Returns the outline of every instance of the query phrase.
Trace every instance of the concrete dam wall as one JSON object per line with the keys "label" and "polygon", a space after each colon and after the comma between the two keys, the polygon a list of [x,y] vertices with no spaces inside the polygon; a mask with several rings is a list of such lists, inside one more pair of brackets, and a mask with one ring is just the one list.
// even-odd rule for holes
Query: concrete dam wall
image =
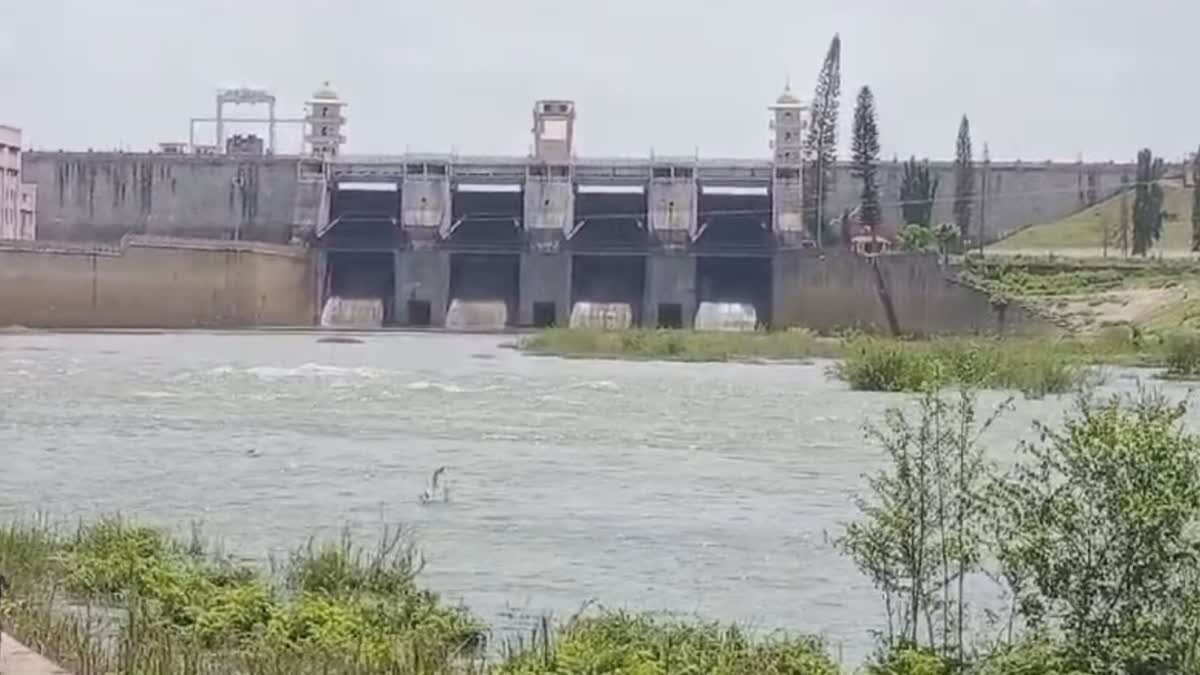
{"label": "concrete dam wall", "polygon": [[1018,306],[994,304],[987,294],[961,283],[931,255],[895,255],[870,258],[848,255],[822,256],[804,255],[780,255],[775,262],[776,318],[783,325],[801,325],[819,331],[859,329],[869,332],[917,335],[965,333],[1036,334],[1053,330],[1050,325]]}
{"label": "concrete dam wall", "polygon": [[[796,195],[780,196],[770,160],[698,160],[683,168],[687,179],[653,179],[664,168],[652,160],[578,160],[558,182],[527,174],[525,158],[398,158],[340,159],[332,162],[281,156],[205,156],[146,153],[30,152],[23,154],[24,176],[38,187],[38,238],[53,241],[118,241],[125,233],[286,243],[320,231],[329,221],[337,183],[362,181],[406,186],[397,201],[410,205],[397,214],[406,224],[445,227],[475,210],[469,193],[459,193],[457,185],[489,181],[519,184],[523,190],[525,228],[568,228],[586,218],[587,205],[574,198],[580,185],[641,184],[654,197],[632,218],[651,222],[652,227],[695,232],[708,217],[687,205],[704,202],[706,186],[758,187],[769,193],[759,197],[764,216]],[[1015,230],[1067,216],[1117,192],[1123,175],[1132,180],[1132,166],[1118,164],[992,162],[977,165],[973,230],[983,221],[989,240]],[[902,225],[899,198],[902,162],[884,162],[879,169],[885,224]],[[859,188],[848,164],[838,166],[827,212],[831,217],[858,203]],[[951,162],[935,162],[931,165],[941,182],[934,211],[935,221],[952,221],[954,180]],[[436,166],[441,173],[413,178],[410,168]],[[612,218],[588,228],[612,226]],[[745,210],[744,205],[718,207]]]}
{"label": "concrete dam wall", "polygon": [[227,328],[260,326],[309,326],[317,320],[316,286],[309,255],[301,248],[269,245],[132,236],[111,247],[12,242],[0,242],[0,325],[45,328]]}
{"label": "concrete dam wall", "polygon": [[54,241],[83,241],[116,242],[128,233],[194,238],[237,239],[288,244],[296,227],[314,227],[323,186],[302,178],[302,162],[296,158],[179,156],[162,154],[90,153],[29,153],[23,154],[23,171],[27,181],[35,183],[40,191],[37,218],[39,239]]}

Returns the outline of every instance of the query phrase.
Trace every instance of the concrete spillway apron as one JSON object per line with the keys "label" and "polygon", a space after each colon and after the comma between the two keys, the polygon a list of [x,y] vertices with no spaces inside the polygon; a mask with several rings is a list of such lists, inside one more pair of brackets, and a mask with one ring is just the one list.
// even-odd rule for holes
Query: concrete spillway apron
{"label": "concrete spillway apron", "polygon": [[9,634],[3,634],[0,638],[0,674],[7,675],[69,675],[66,671],[23,645],[15,640]]}

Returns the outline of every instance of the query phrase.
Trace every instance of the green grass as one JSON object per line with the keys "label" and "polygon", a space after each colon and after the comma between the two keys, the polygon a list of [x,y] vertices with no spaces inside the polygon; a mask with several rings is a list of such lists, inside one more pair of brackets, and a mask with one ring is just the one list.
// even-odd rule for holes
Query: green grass
{"label": "green grass", "polygon": [[807,331],[734,333],[636,329],[617,331],[607,331],[595,329],[548,329],[523,338],[518,346],[528,353],[578,357],[696,361],[722,361],[763,359],[788,360],[833,356],[836,352],[836,342]]}
{"label": "green grass", "polygon": [[737,627],[711,623],[684,622],[667,617],[612,612],[594,616],[578,616],[543,640],[534,639],[531,648],[521,650],[496,671],[502,675],[572,675],[586,673],[689,673],[719,675],[835,675],[842,671],[829,659],[821,642],[808,638],[772,637],[756,639]]}
{"label": "green grass", "polygon": [[[1121,197],[1117,195],[1055,222],[1034,225],[1019,231],[992,245],[989,249],[993,251],[1043,251],[1071,249],[1094,249],[1099,253],[1104,247],[1104,235],[1107,227],[1109,256],[1119,256],[1120,236],[1118,231],[1121,220]],[[1167,251],[1190,251],[1191,235],[1191,190],[1176,184],[1164,182],[1164,209],[1168,216],[1164,221],[1162,238],[1153,249]],[[1126,199],[1126,208],[1132,209],[1133,198],[1131,193]]]}
{"label": "green grass", "polygon": [[962,385],[974,388],[1015,389],[1030,397],[1065,393],[1084,383],[1088,372],[1085,351],[1073,342],[1050,343],[1030,340],[946,339],[918,342],[907,342],[861,337],[846,344],[843,357],[833,368],[834,373],[857,391],[919,392],[954,385]]}
{"label": "green grass", "polygon": [[13,587],[0,610],[16,637],[77,675],[124,673],[139,675],[225,675],[231,673],[275,675],[360,675],[386,673],[401,675],[521,675],[539,673],[786,673],[790,675],[832,675],[838,672],[818,640],[783,636],[754,637],[738,627],[619,612],[592,612],[555,627],[546,619],[528,640],[508,640],[499,653],[485,649],[486,628],[464,608],[448,606],[416,583],[422,559],[400,531],[386,531],[375,550],[356,548],[346,536],[334,542],[308,542],[271,573],[212,554],[198,537],[183,543],[162,531],[113,517],[71,530],[48,526],[44,521],[13,523],[0,527],[0,565]]}

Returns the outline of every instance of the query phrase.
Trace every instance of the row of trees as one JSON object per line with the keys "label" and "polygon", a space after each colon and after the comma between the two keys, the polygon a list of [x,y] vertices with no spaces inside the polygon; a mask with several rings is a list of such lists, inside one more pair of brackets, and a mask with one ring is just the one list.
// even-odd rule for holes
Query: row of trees
{"label": "row of trees", "polygon": [[[953,227],[945,224],[935,226],[933,216],[939,185],[927,159],[920,162],[913,156],[904,165],[899,197],[905,228],[901,235],[901,244],[907,248],[925,248],[935,242],[945,251],[953,241],[964,242],[970,239],[976,191],[976,175],[969,118],[965,114],[961,119],[957,135],[954,170]],[[841,88],[841,43],[839,35],[834,35],[821,68],[812,104],[809,131],[805,140],[804,207],[810,230],[820,243],[826,243],[838,234],[836,229],[824,227],[829,219],[829,197],[836,186],[835,168]],[[852,147],[852,175],[860,182],[857,220],[873,234],[883,220],[878,175],[880,144],[875,96],[868,85],[858,91],[854,113]],[[1146,148],[1138,153],[1131,224],[1131,243],[1123,225],[1121,230],[1122,246],[1136,255],[1145,255],[1161,236],[1164,217],[1164,192],[1159,183],[1165,172],[1165,162]],[[1199,150],[1193,162],[1192,251],[1200,251],[1200,154]]]}
{"label": "row of trees", "polygon": [[[804,210],[814,236],[823,244],[835,235],[835,230],[823,227],[828,220],[829,196],[837,184],[835,169],[841,86],[841,43],[839,35],[834,35],[819,74],[810,114],[809,131],[804,143]],[[875,97],[869,86],[863,86],[858,93],[854,112],[852,150],[852,174],[861,183],[858,204],[859,222],[873,232],[883,222],[878,179],[880,146]],[[938,186],[938,179],[931,174],[928,159],[919,164],[914,156],[906,163],[899,197],[905,224],[923,227],[927,231],[911,233],[913,237],[927,236],[945,242],[950,233],[944,229],[934,232],[932,219]],[[965,242],[971,227],[975,192],[975,173],[969,119],[964,115],[960,123],[956,146],[954,201],[954,238]]]}

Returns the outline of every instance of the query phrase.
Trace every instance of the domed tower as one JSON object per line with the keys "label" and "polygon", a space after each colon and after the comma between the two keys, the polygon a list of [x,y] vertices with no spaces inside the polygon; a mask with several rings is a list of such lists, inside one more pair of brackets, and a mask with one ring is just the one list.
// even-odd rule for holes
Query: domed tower
{"label": "domed tower", "polygon": [[793,95],[789,83],[776,101],[769,109],[772,114],[770,129],[774,132],[770,145],[776,165],[791,166],[800,164],[802,160],[803,136],[808,124],[805,115],[807,107],[802,101]]}
{"label": "domed tower", "polygon": [[773,115],[769,125],[773,135],[770,145],[773,152],[772,203],[772,228],[780,244],[785,247],[801,246],[805,240],[805,230],[802,189],[803,167],[803,143],[807,125],[806,115],[807,107],[802,101],[793,95],[789,84],[769,109]]}
{"label": "domed tower", "polygon": [[342,126],[347,122],[341,111],[346,103],[339,99],[329,82],[325,82],[306,103],[307,110],[306,119],[308,130],[305,138],[313,155],[323,157],[334,157],[339,154],[341,145],[345,143],[345,137],[342,133]]}

